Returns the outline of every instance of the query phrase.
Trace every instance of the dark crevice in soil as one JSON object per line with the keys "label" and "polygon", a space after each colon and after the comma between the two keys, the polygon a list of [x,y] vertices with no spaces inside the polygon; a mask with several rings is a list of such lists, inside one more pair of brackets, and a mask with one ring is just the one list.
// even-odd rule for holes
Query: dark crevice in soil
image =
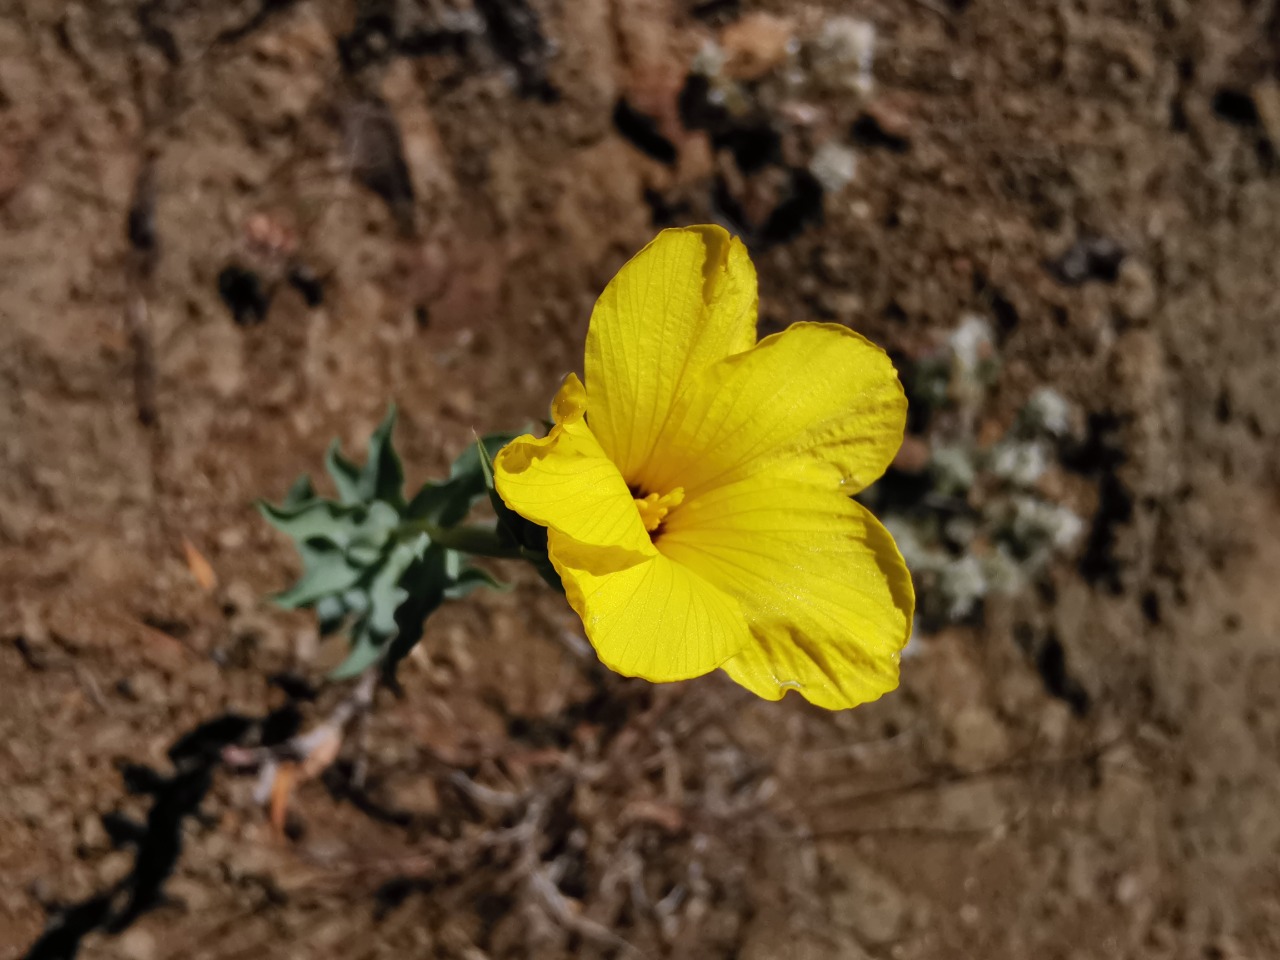
{"label": "dark crevice in soil", "polygon": [[1060,282],[1068,286],[1078,286],[1089,281],[1113,283],[1118,279],[1120,268],[1127,254],[1117,241],[1107,237],[1090,233],[1082,233],[1076,241],[1060,256],[1046,264],[1046,268]]}
{"label": "dark crevice in soil", "polygon": [[1247,92],[1229,88],[1220,88],[1212,97],[1212,109],[1219,118],[1238,126],[1247,127],[1256,127],[1260,122],[1260,117],[1253,97]]}
{"label": "dark crevice in soil", "polygon": [[662,228],[689,221],[693,214],[691,205],[683,199],[667,197],[662,192],[652,188],[645,188],[643,198],[650,211],[650,221],[655,228]]}
{"label": "dark crevice in soil", "polygon": [[407,23],[397,15],[397,5],[386,0],[361,0],[352,29],[336,38],[339,56],[345,70],[350,74],[355,74],[370,66],[384,62],[396,56],[417,57],[432,55],[467,55],[479,33],[479,26],[462,21],[452,24],[433,22]]}
{"label": "dark crevice in soil", "polygon": [[1077,449],[1067,451],[1064,462],[1068,467],[1080,473],[1097,477],[1099,502],[1080,562],[1080,572],[1091,585],[1104,585],[1114,593],[1120,593],[1123,587],[1121,577],[1125,563],[1115,555],[1121,529],[1133,519],[1135,500],[1117,473],[1127,458],[1120,434],[1122,420],[1112,412],[1090,414],[1085,442]]}
{"label": "dark crevice in soil", "polygon": [[181,53],[176,39],[172,31],[160,21],[165,5],[165,0],[149,0],[139,6],[136,15],[140,38],[160,53],[171,66],[178,66],[181,61]]}
{"label": "dark crevice in soil", "polygon": [[1066,652],[1056,635],[1050,634],[1041,645],[1036,658],[1036,665],[1048,693],[1066,703],[1077,716],[1084,716],[1090,708],[1091,698],[1083,686],[1069,671]]}
{"label": "dark crevice in soil", "polygon": [[740,171],[748,175],[759,172],[768,166],[782,163],[782,137],[768,122],[736,124],[713,135],[712,140],[714,148],[730,151]]}
{"label": "dark crevice in soil", "polygon": [[700,0],[692,4],[690,12],[694,17],[712,22],[717,25],[725,23],[735,18],[741,14],[741,0]]}
{"label": "dark crevice in soil", "polygon": [[264,26],[276,15],[295,5],[296,0],[262,0],[257,10],[252,13],[246,21],[234,27],[226,29],[217,36],[216,42],[223,45],[236,43],[252,34]]}
{"label": "dark crevice in soil", "polygon": [[397,120],[385,102],[374,96],[368,96],[349,105],[343,112],[344,137],[354,173],[359,182],[385,202],[402,236],[412,236],[415,232],[415,197],[408,165],[404,155],[403,140]]}
{"label": "dark crevice in soil", "polygon": [[823,219],[823,187],[809,171],[801,168],[789,168],[788,173],[789,180],[785,194],[760,225],[751,224],[723,177],[716,177],[712,192],[712,207],[752,249],[761,250],[792,241],[812,226],[820,224]]}
{"label": "dark crevice in soil", "polygon": [[699,74],[689,74],[677,100],[682,124],[688,129],[706,131],[714,149],[729,151],[742,174],[750,175],[782,162],[782,137],[769,117],[758,113],[744,116],[734,116],[711,96],[711,84],[707,78]]}
{"label": "dark crevice in soil", "polygon": [[678,155],[675,145],[658,130],[656,122],[650,117],[638,111],[624,99],[619,99],[613,113],[613,122],[619,133],[643,153],[667,165],[675,165]]}
{"label": "dark crevice in soil", "polygon": [[349,76],[398,56],[415,57],[450,54],[475,59],[477,41],[487,39],[495,55],[513,69],[518,94],[547,103],[556,102],[561,95],[548,76],[555,45],[544,35],[537,12],[524,0],[477,0],[472,15],[425,17],[420,10],[412,17],[409,5],[399,5],[389,0],[360,0],[352,29],[336,38],[340,59]]}
{"label": "dark crevice in soil", "polygon": [[240,326],[254,326],[266,320],[271,301],[271,294],[258,273],[236,264],[227,265],[219,274],[217,282],[219,294],[236,324]]}
{"label": "dark crevice in soil", "polygon": [[515,69],[518,78],[520,94],[550,103],[559,99],[559,93],[549,81],[548,73],[553,47],[542,31],[538,15],[526,0],[476,0],[476,8],[484,19],[488,34],[495,51]]}
{"label": "dark crevice in soil", "polygon": [[973,283],[975,296],[989,309],[996,322],[998,330],[1002,336],[1008,336],[1018,327],[1020,316],[1016,306],[980,271],[975,271]]}
{"label": "dark crevice in soil", "polygon": [[764,247],[785,243],[795,239],[809,227],[819,225],[823,219],[823,203],[824,191],[819,181],[806,169],[792,168],[790,172],[789,193],[770,214],[757,236],[758,245]]}
{"label": "dark crevice in soil", "polygon": [[854,143],[866,149],[883,149],[899,154],[907,152],[911,144],[907,138],[886,130],[873,114],[864,113],[852,124],[851,135]]}
{"label": "dark crevice in soil", "polygon": [[134,847],[134,866],[120,882],[80,902],[57,909],[43,932],[25,955],[26,960],[70,960],[75,957],[85,936],[96,930],[118,935],[163,901],[163,887],[182,856],[184,825],[189,818],[200,819],[200,805],[209,791],[224,748],[243,741],[256,729],[264,743],[279,742],[296,732],[300,716],[291,705],[259,721],[231,713],[203,723],[175,739],[167,754],[176,771],[168,776],[141,764],[123,764],[120,775],[127,793],[152,796],[152,803],[144,824],[115,813],[102,817],[103,826],[114,845]]}

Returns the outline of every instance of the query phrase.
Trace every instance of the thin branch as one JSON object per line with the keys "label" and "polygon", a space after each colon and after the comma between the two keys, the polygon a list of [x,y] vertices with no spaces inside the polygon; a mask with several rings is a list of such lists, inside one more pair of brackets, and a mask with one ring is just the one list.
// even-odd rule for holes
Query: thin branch
{"label": "thin branch", "polygon": [[226,747],[222,752],[223,761],[231,768],[241,770],[253,770],[265,765],[292,762],[307,765],[310,760],[325,759],[330,763],[336,756],[336,750],[341,744],[346,727],[354,720],[367,714],[372,707],[378,679],[378,667],[373,667],[363,673],[349,694],[335,706],[326,719],[306,732],[298,734],[279,744],[254,748],[235,746]]}

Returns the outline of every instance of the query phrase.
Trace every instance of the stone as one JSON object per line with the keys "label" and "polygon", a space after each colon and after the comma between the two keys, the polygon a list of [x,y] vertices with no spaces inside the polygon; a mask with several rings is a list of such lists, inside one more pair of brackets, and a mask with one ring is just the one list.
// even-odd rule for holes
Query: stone
{"label": "stone", "polygon": [[952,719],[949,726],[951,742],[950,761],[961,771],[973,772],[988,768],[1007,758],[1009,751],[1008,737],[1004,727],[994,713],[987,707],[973,703],[961,709]]}
{"label": "stone", "polygon": [[87,815],[81,819],[77,827],[77,837],[80,849],[84,853],[106,848],[110,841],[99,815],[95,813]]}
{"label": "stone", "polygon": [[7,809],[19,819],[34,827],[42,824],[48,813],[47,797],[39,787],[32,785],[19,785],[10,788]]}
{"label": "stone", "polygon": [[725,55],[723,67],[724,73],[734,79],[749,81],[760,79],[784,64],[797,48],[793,24],[788,19],[761,12],[746,14],[728,25],[721,34],[720,45]]}
{"label": "stone", "polygon": [[1130,258],[1122,262],[1118,270],[1115,297],[1115,307],[1123,317],[1132,323],[1139,323],[1148,319],[1157,305],[1157,293],[1155,281],[1149,268],[1135,259]]}
{"label": "stone", "polygon": [[833,924],[853,931],[860,942],[870,945],[882,945],[892,943],[898,938],[908,914],[908,899],[891,880],[850,849],[827,855],[831,872],[838,885],[837,889],[829,894],[829,905]]}
{"label": "stone", "polygon": [[114,945],[114,952],[125,960],[152,960],[156,954],[156,944],[154,936],[146,930],[138,926],[134,926],[121,935]]}

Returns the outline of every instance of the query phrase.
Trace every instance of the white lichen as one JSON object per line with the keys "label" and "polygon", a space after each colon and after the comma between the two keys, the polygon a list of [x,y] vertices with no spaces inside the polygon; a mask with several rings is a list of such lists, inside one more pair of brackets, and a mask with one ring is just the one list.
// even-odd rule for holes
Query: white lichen
{"label": "white lichen", "polygon": [[812,71],[814,78],[827,87],[850,90],[866,95],[874,88],[873,72],[877,33],[875,26],[868,21],[848,16],[836,16],[826,21],[819,36],[812,42]]}
{"label": "white lichen", "polygon": [[972,452],[966,447],[956,444],[938,444],[932,447],[929,465],[930,472],[936,491],[947,496],[960,496],[968,492],[977,480],[977,466]]}
{"label": "white lichen", "polygon": [[909,570],[916,574],[929,573],[938,570],[948,559],[941,552],[926,546],[923,539],[915,526],[903,517],[890,514],[883,519],[884,524],[892,536]]}
{"label": "white lichen", "polygon": [[1073,409],[1070,403],[1057,391],[1048,387],[1042,387],[1034,392],[1021,412],[1021,420],[1024,427],[1029,433],[1043,433],[1056,438],[1066,437],[1072,429]]}
{"label": "white lichen", "polygon": [[994,475],[1007,482],[1023,488],[1033,487],[1050,467],[1050,451],[1040,441],[1021,441],[1005,439],[996,444],[989,453],[989,468]]}
{"label": "white lichen", "polygon": [[857,166],[857,157],[852,148],[835,141],[828,141],[820,146],[815,152],[809,164],[809,171],[822,186],[825,192],[831,195],[839,195],[855,178]]}
{"label": "white lichen", "polygon": [[1027,581],[1027,574],[1022,564],[1002,544],[983,558],[982,565],[986,580],[992,593],[1008,596],[1016,595],[1025,588]]}
{"label": "white lichen", "polygon": [[966,314],[947,340],[955,361],[955,373],[963,378],[972,379],[977,378],[983,364],[994,353],[994,338],[990,323],[982,316],[975,314]]}
{"label": "white lichen", "polygon": [[989,585],[980,560],[970,553],[948,562],[941,571],[938,580],[938,588],[950,620],[959,621],[970,615],[988,592]]}
{"label": "white lichen", "polygon": [[701,47],[692,60],[690,68],[693,73],[711,80],[717,79],[721,74],[727,61],[727,54],[721,45],[714,40],[708,39]]}
{"label": "white lichen", "polygon": [[1027,555],[1034,556],[1047,549],[1055,551],[1066,551],[1074,545],[1084,530],[1084,521],[1066,506],[1048,502],[1036,497],[1024,495],[1011,498],[1011,515],[1008,527],[1014,546]]}

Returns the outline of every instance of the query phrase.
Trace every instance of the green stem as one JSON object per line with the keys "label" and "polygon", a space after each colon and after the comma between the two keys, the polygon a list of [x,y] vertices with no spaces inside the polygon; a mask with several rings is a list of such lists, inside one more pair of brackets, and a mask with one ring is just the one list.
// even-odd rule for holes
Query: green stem
{"label": "green stem", "polygon": [[425,520],[416,520],[401,525],[400,533],[425,533],[435,544],[470,555],[495,558],[520,559],[522,555],[519,547],[503,542],[494,528],[477,526],[440,527]]}

